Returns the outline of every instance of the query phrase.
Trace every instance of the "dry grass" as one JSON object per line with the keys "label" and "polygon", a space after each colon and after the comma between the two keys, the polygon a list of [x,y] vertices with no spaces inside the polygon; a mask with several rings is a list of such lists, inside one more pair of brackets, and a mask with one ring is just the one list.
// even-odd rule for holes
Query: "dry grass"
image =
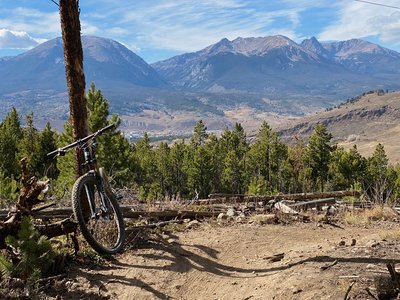
{"label": "dry grass", "polygon": [[359,210],[348,211],[344,213],[344,220],[346,224],[353,225],[365,225],[375,221],[383,220],[387,220],[397,216],[396,212],[394,212],[392,208],[386,207],[376,206],[371,209]]}
{"label": "dry grass", "polygon": [[400,240],[400,229],[397,229],[392,231],[381,233],[380,236],[382,239],[391,240]]}
{"label": "dry grass", "polygon": [[276,214],[254,214],[256,215],[251,215],[249,218],[249,223],[259,224],[260,225],[269,224],[273,224],[277,222],[278,220],[277,216],[274,215]]}

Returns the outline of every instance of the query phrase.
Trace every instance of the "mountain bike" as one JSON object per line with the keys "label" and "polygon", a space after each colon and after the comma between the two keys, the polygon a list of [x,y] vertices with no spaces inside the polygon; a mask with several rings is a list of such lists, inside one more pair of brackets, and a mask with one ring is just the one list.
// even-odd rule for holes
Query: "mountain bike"
{"label": "mountain bike", "polygon": [[101,129],[94,133],[47,154],[48,157],[64,156],[67,151],[76,147],[83,150],[84,160],[82,166],[86,168],[87,172],[76,180],[73,186],[72,193],[72,204],[73,214],[80,228],[82,234],[85,239],[92,248],[99,253],[104,254],[114,254],[122,250],[125,237],[125,228],[122,214],[118,202],[118,197],[113,193],[105,172],[103,168],[98,168],[95,155],[97,145],[96,138],[108,130],[115,128],[115,123]]}

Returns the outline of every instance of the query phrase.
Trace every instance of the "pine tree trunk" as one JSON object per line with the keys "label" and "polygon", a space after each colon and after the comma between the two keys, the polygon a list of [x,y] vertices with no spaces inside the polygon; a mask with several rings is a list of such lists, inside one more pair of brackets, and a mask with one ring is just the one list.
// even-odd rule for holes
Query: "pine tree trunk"
{"label": "pine tree trunk", "polygon": [[[87,115],[87,111],[85,93],[85,78],[83,68],[83,53],[80,32],[81,28],[80,26],[78,2],[77,0],[60,0],[59,2],[61,22],[61,26],[64,49],[64,56],[66,71],[66,75],[70,106],[70,119],[72,123],[72,131],[74,140],[82,138],[88,135]],[[78,148],[75,153],[76,159],[76,175],[81,176],[83,171],[81,166],[83,162],[83,155]]]}

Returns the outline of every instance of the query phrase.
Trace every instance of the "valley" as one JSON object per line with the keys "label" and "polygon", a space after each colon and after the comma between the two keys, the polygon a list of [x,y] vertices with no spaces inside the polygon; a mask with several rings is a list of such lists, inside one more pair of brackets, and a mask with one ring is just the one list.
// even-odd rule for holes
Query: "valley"
{"label": "valley", "polygon": [[[394,162],[400,161],[397,134],[400,130],[396,124],[398,93],[389,93],[382,96],[370,95],[328,111],[323,111],[338,105],[347,99],[370,90],[380,90],[387,91],[400,90],[400,84],[397,79],[400,74],[400,53],[363,40],[356,39],[330,43],[320,43],[314,36],[298,44],[283,35],[269,37],[225,39],[196,52],[182,54],[150,65],[123,45],[113,40],[90,36],[83,36],[84,63],[87,88],[93,81],[109,101],[111,113],[118,113],[122,119],[122,130],[132,141],[141,138],[146,131],[152,139],[171,139],[189,137],[197,121],[202,119],[210,132],[220,134],[226,127],[230,128],[240,122],[251,139],[257,132],[261,123],[265,121],[281,132],[282,139],[290,143],[293,136],[307,138],[316,122],[323,122],[334,135],[333,141],[347,148],[356,143],[363,155],[369,156],[378,142],[384,143],[390,159]],[[65,82],[61,38],[55,38],[15,57],[0,58],[0,76],[5,79],[0,82],[1,119],[15,106],[22,117],[33,112],[36,126],[42,129],[48,121],[60,132],[69,114],[69,105]]]}
{"label": "valley", "polygon": [[[238,38],[231,41],[225,38],[216,43],[196,52],[182,54],[150,65],[132,51],[116,41],[94,36],[83,36],[84,65],[87,89],[93,81],[109,101],[112,112],[120,114],[126,119],[124,131],[139,134],[145,130],[157,134],[179,131],[188,132],[199,118],[207,120],[210,130],[220,130],[241,121],[250,131],[257,127],[259,120],[266,120],[273,125],[280,125],[291,119],[305,116],[338,104],[349,98],[369,90],[399,90],[400,84],[397,79],[400,72],[400,53],[359,39],[330,43],[321,43],[315,38],[306,39],[299,44],[284,36],[277,35],[264,37]],[[48,41],[18,56],[0,58],[0,77],[4,79],[0,83],[0,101],[5,110],[0,110],[0,119],[4,117],[11,107],[15,107],[23,115],[33,112],[40,127],[49,120],[59,130],[68,116],[68,100],[66,90],[61,38]],[[142,118],[151,111],[152,115],[160,114],[160,123],[151,118],[143,124]],[[164,123],[163,114],[174,117]]]}

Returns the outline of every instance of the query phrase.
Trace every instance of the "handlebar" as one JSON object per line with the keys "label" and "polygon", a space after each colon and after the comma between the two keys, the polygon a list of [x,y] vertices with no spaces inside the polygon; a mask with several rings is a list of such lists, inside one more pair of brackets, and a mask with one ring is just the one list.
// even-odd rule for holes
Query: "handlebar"
{"label": "handlebar", "polygon": [[64,156],[67,151],[68,150],[84,144],[85,143],[90,140],[93,139],[99,135],[103,134],[106,131],[112,128],[114,128],[118,125],[115,123],[113,123],[101,129],[100,129],[94,133],[89,135],[70,144],[61,148],[59,148],[47,154],[47,157],[60,156]]}

